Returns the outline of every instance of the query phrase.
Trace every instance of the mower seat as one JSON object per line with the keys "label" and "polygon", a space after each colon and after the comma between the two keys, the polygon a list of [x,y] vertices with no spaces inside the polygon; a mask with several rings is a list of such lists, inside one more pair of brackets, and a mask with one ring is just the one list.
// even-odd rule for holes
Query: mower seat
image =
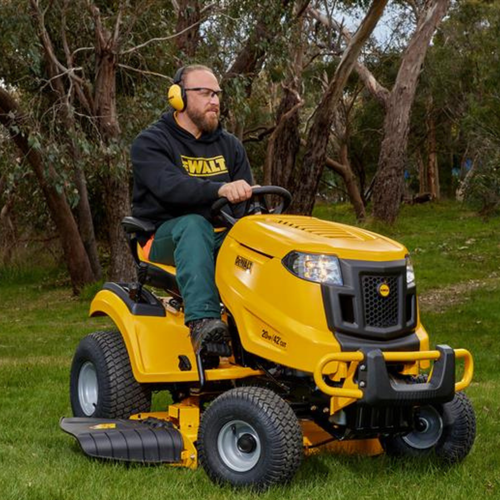
{"label": "mower seat", "polygon": [[126,235],[131,251],[133,257],[138,269],[138,279],[139,283],[144,284],[163,289],[179,300],[183,300],[176,279],[176,272],[175,267],[150,261],[138,240],[148,240],[155,232],[155,227],[153,223],[130,216],[126,216],[121,223]]}

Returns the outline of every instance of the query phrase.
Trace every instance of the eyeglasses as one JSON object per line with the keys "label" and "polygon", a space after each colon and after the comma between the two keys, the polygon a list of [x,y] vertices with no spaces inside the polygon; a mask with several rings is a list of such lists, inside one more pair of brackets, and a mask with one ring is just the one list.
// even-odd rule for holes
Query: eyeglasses
{"label": "eyeglasses", "polygon": [[202,97],[207,99],[210,98],[210,99],[214,97],[214,96],[220,98],[222,93],[222,90],[215,90],[208,88],[201,87],[197,87],[195,88],[186,88],[183,90],[188,91],[196,91]]}

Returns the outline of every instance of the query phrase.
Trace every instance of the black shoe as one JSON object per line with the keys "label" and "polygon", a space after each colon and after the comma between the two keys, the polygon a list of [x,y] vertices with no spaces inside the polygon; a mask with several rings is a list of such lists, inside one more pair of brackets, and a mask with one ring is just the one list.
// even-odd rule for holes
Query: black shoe
{"label": "black shoe", "polygon": [[204,319],[194,320],[188,323],[191,334],[191,339],[196,355],[203,351],[207,354],[214,354],[223,357],[231,356],[231,349],[229,343],[230,338],[227,325],[219,319],[209,318],[202,318]]}

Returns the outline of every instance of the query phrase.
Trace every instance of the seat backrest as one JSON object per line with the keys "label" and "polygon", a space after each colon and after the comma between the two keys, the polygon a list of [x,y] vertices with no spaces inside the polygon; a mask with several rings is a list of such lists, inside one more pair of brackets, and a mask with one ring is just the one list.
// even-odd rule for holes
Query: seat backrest
{"label": "seat backrest", "polygon": [[155,227],[153,223],[130,216],[127,216],[122,219],[121,224],[123,228],[133,257],[136,264],[138,267],[142,259],[140,259],[137,251],[138,239],[139,236],[144,236],[147,240],[155,231]]}
{"label": "seat backrest", "polygon": [[127,238],[131,252],[138,269],[138,281],[142,284],[147,284],[157,288],[163,289],[174,296],[178,299],[182,299],[175,275],[175,268],[156,263],[151,262],[144,256],[138,240],[141,236],[147,239],[155,232],[155,227],[153,223],[130,216],[126,216],[121,223]]}
{"label": "seat backrest", "polygon": [[145,221],[131,216],[125,216],[121,223],[124,230],[127,234],[131,234],[140,232],[145,233],[155,233],[155,227],[153,223],[149,221]]}

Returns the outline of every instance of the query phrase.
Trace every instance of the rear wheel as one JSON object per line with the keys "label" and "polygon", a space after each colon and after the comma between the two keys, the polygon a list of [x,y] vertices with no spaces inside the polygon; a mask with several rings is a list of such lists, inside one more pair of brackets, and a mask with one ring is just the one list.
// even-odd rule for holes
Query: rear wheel
{"label": "rear wheel", "polygon": [[115,418],[128,418],[131,414],[149,411],[151,406],[151,391],[148,386],[137,382],[133,375],[127,350],[119,331],[101,331],[90,334],[81,341],[76,350],[71,369],[70,380],[70,398],[74,417]]}
{"label": "rear wheel", "polygon": [[436,405],[427,405],[417,409],[416,416],[415,429],[406,435],[402,436],[389,436],[380,439],[384,448],[389,455],[400,456],[422,457],[433,454],[448,463],[455,463],[464,459],[470,451],[474,442],[476,429],[475,415],[471,402],[463,392],[457,392],[452,402]]}
{"label": "rear wheel", "polygon": [[258,387],[243,387],[230,390],[218,397],[204,413],[201,421],[198,442],[199,460],[211,480],[217,483],[228,483],[234,486],[247,486],[262,490],[274,484],[288,482],[293,477],[301,462],[303,453],[302,434],[298,420],[291,408],[283,399],[269,389]]}

